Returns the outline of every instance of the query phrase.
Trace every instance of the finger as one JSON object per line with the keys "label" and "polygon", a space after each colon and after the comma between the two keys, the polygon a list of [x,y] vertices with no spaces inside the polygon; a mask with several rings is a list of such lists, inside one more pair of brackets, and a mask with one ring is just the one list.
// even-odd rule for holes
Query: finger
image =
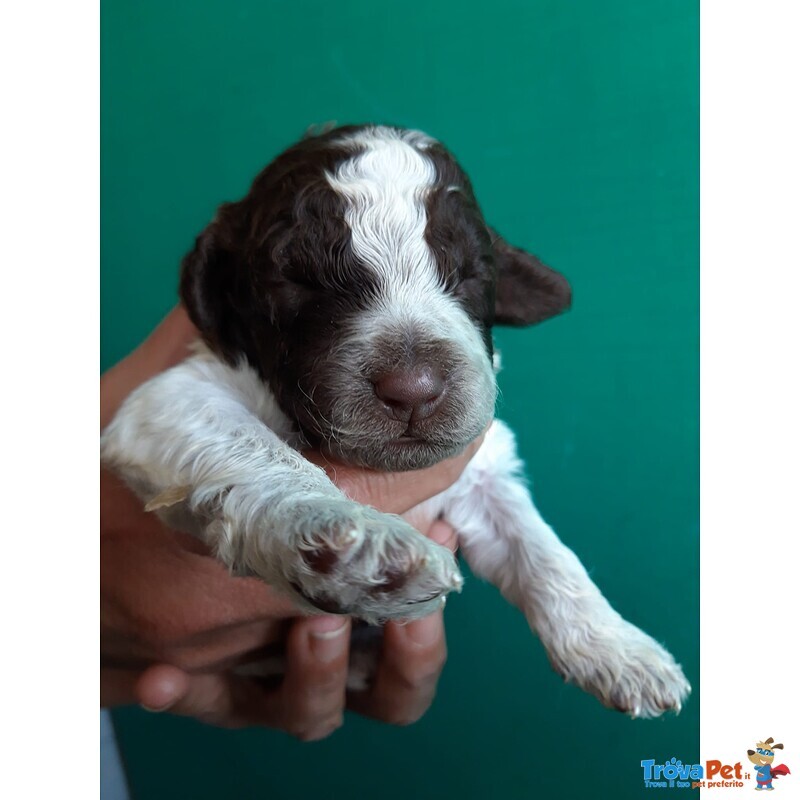
{"label": "finger", "polygon": [[287,673],[280,690],[282,709],[282,728],[303,741],[312,741],[324,738],[342,725],[345,705],[349,650],[350,619],[343,617],[325,616],[299,619],[290,631],[287,643]]}
{"label": "finger", "polygon": [[428,538],[441,545],[448,548],[454,553],[457,549],[458,543],[456,530],[448,523],[443,520],[435,520],[425,533]]}
{"label": "finger", "polygon": [[276,709],[270,704],[268,695],[255,681],[224,673],[190,675],[171,665],[158,665],[145,670],[136,685],[136,698],[144,709],[155,712],[166,712],[191,717],[215,726],[233,728],[255,725],[274,726],[278,719]]}
{"label": "finger", "polygon": [[408,725],[418,720],[429,708],[435,695],[437,683],[446,659],[446,647],[442,612],[437,612],[427,617],[404,624],[390,622],[385,626],[382,653],[372,688],[366,692],[350,695],[349,707],[362,714],[396,725]]}
{"label": "finger", "polygon": [[220,727],[239,727],[257,725],[281,729],[305,741],[322,739],[341,725],[344,706],[349,642],[349,620],[341,617],[317,617],[300,620],[293,628],[287,642],[287,674],[280,688],[268,693],[253,680],[224,673],[191,675],[171,665],[158,665],[145,671],[138,680],[135,689],[137,701],[148,710],[189,716]]}
{"label": "finger", "polygon": [[[135,692],[136,700],[146,709],[152,711],[164,711],[171,708],[184,699],[189,693],[191,677],[176,667],[169,665],[157,665],[143,671],[135,685]],[[183,707],[188,709],[186,703]]]}
{"label": "finger", "polygon": [[438,518],[426,509],[427,504],[423,504],[402,515],[403,519],[419,531],[437,543],[448,548],[454,553],[457,549],[457,534],[454,528],[447,522]]}
{"label": "finger", "polygon": [[137,698],[142,707],[151,712],[167,712],[192,717],[206,723],[222,727],[242,727],[249,724],[269,724],[275,720],[275,714],[268,708],[264,697],[265,693],[253,681],[224,673],[215,673],[191,675],[171,665],[157,665],[145,671],[140,678],[136,687]]}

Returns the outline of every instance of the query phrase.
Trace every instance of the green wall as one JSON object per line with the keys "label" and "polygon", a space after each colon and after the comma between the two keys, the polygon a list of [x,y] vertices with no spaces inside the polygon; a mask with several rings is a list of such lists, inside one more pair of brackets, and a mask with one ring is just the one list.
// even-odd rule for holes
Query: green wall
{"label": "green wall", "polygon": [[102,361],[105,368],[132,348],[174,303],[178,261],[221,201],[241,197],[257,170],[314,122],[384,121],[423,129],[448,144],[471,175],[486,216],[509,240],[532,249],[571,279],[575,298],[572,313],[530,330],[497,332],[504,361],[500,414],[515,428],[543,511],[620,612],[664,642],[684,665],[695,692],[679,717],[633,722],[605,709],[578,689],[562,685],[518,613],[474,578],[447,609],[450,656],[436,703],[424,720],[409,729],[394,729],[353,717],[329,741],[305,746],[272,731],[226,732],[129,708],[114,715],[136,798],[532,798],[642,798],[640,759],[697,758],[699,725],[698,370],[698,9],[696,0],[543,0],[417,4],[348,0],[341,2],[104,1],[102,8]]}

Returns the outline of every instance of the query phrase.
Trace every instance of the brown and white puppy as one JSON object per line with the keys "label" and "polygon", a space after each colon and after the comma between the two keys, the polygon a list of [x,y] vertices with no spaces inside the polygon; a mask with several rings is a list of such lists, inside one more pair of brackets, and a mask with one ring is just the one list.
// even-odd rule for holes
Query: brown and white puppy
{"label": "brown and white puppy", "polygon": [[[430,614],[462,580],[453,556],[399,519],[353,503],[297,451],[311,444],[346,462],[390,471],[424,468],[461,451],[493,418],[496,389],[491,332],[493,324],[532,325],[567,309],[571,297],[568,282],[535,257],[507,244],[485,224],[466,175],[443,145],[419,132],[381,126],[350,126],[302,140],[266,167],[241,201],[224,204],[182,264],[181,296],[205,343],[193,358],[146,383],[131,395],[103,435],[102,455],[168,523],[200,535],[235,574],[257,576],[289,593],[306,608],[345,613],[371,622]],[[677,663],[654,640],[621,618],[609,605],[576,558],[539,516],[523,481],[512,433],[494,420],[480,450],[456,484],[420,509],[430,518],[441,515],[458,530],[460,548],[473,570],[493,583],[525,613],[560,674],[596,695],[607,705],[637,716],[654,716],[679,706],[690,689]]]}

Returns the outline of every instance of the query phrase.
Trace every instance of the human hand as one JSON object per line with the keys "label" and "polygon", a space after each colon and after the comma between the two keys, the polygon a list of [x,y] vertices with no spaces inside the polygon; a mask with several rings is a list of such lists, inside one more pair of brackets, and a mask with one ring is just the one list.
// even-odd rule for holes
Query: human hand
{"label": "human hand", "polygon": [[[396,725],[416,721],[430,706],[446,654],[442,612],[404,625],[390,623],[386,625],[383,649],[374,682],[368,692],[346,698],[345,688],[349,647],[350,620],[335,616],[302,617],[287,599],[256,579],[231,578],[224,567],[194,537],[167,530],[154,516],[144,513],[138,500],[112,475],[101,475],[101,618],[103,671],[101,700],[105,706],[136,702],[155,710],[168,710],[221,726],[263,725],[282,729],[306,740],[321,738],[340,725],[345,704],[358,712]],[[257,659],[265,647],[286,637],[287,674],[279,689],[267,691],[257,681],[233,674],[232,667]],[[455,533],[444,523],[434,522],[427,531],[438,543],[455,547]]]}
{"label": "human hand", "polygon": [[[297,618],[299,613],[288,600],[255,579],[233,579],[195,538],[167,530],[111,475],[101,475],[101,618],[103,662],[101,700],[107,706],[136,701],[150,708],[190,715],[214,724],[232,726],[257,724],[280,728],[305,739],[321,738],[340,724],[344,706],[349,642],[349,619],[328,616]],[[349,698],[349,706],[367,715],[398,724],[412,722],[424,713],[432,700],[446,653],[441,612],[405,625],[387,624],[380,663],[371,691]],[[478,446],[477,441],[463,455],[425,471],[385,474],[327,463],[319,453],[307,456],[325,467],[336,483],[353,499],[393,513],[403,513],[454,482]],[[174,310],[144,344],[103,376],[101,387],[102,425],[109,421],[127,394],[138,384],[182,359],[197,333],[181,308]],[[231,667],[258,658],[259,650],[286,637],[288,673],[278,690],[267,691],[255,681],[232,674]],[[445,523],[414,519],[418,528],[443,544],[455,545],[455,534]]]}

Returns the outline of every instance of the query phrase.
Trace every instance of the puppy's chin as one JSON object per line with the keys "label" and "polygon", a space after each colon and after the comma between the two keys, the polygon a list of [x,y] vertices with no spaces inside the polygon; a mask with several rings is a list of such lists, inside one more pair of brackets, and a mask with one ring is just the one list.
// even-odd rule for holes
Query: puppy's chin
{"label": "puppy's chin", "polygon": [[354,444],[337,441],[324,449],[333,457],[345,463],[385,472],[402,472],[423,469],[455,456],[462,452],[474,436],[463,441],[443,443],[412,439],[398,439],[389,441]]}

